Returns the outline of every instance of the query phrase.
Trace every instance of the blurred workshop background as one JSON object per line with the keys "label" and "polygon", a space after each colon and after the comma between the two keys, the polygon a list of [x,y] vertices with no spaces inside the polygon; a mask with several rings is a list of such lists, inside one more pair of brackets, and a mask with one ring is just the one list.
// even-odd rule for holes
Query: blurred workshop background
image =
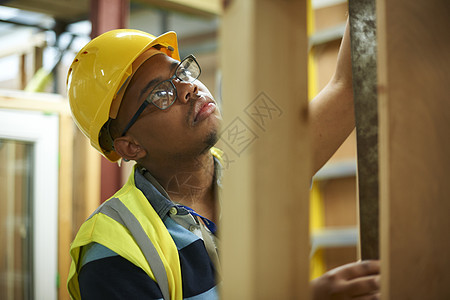
{"label": "blurred workshop background", "polygon": [[[131,163],[123,163],[121,167],[108,162],[90,147],[87,140],[73,124],[65,95],[67,70],[76,52],[94,36],[98,35],[108,23],[145,31],[157,35],[170,30],[177,31],[182,58],[191,53],[195,54],[202,68],[201,79],[220,102],[221,96],[220,45],[218,40],[222,1],[175,1],[151,0],[131,1],[81,0],[1,0],[0,7],[0,162],[0,285],[0,299],[69,299],[65,286],[69,264],[68,247],[80,225],[100,203],[110,197],[121,185],[130,172]],[[356,204],[356,151],[355,134],[352,134],[340,149],[315,177],[311,190],[311,279],[331,268],[356,259],[358,238]],[[309,55],[309,98],[313,98],[318,91],[325,86],[334,71],[338,49],[345,25],[348,7],[346,0],[311,0],[308,13]]]}

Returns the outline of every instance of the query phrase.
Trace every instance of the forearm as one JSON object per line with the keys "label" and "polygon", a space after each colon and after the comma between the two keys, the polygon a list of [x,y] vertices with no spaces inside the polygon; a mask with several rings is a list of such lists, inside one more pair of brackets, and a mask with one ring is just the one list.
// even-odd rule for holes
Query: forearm
{"label": "forearm", "polygon": [[354,115],[351,62],[349,28],[348,24],[342,41],[338,56],[336,70],[332,78],[325,88],[320,92],[309,105],[312,136],[313,164],[312,175],[314,175],[330,158],[353,130],[355,122]]}
{"label": "forearm", "polygon": [[330,85],[320,93],[316,99],[310,103],[310,108],[313,157],[313,165],[312,176],[323,166],[336,151],[349,135],[354,128],[355,123],[354,118],[353,95],[352,90],[342,87]]}

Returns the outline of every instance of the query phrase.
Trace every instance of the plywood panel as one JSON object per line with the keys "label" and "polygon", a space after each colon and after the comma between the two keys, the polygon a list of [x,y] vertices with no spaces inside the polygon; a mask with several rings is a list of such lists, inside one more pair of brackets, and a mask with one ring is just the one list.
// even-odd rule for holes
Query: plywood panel
{"label": "plywood panel", "polygon": [[223,87],[224,123],[221,137],[227,161],[224,180],[222,229],[221,233],[223,250],[221,254],[224,274],[224,282],[222,293],[223,299],[309,299],[308,287],[309,265],[308,206],[310,163],[306,69],[307,64],[306,9],[304,1],[267,1],[230,1],[224,12],[221,29],[221,66],[223,73]]}
{"label": "plywood panel", "polygon": [[450,240],[448,236],[450,225],[450,187],[448,178],[450,170],[450,140],[449,136],[450,122],[449,82],[450,74],[450,43],[448,37],[450,2],[439,0],[416,1],[402,0],[393,1],[377,0],[378,40],[380,139],[380,202],[381,222],[382,295],[384,299],[450,299]]}

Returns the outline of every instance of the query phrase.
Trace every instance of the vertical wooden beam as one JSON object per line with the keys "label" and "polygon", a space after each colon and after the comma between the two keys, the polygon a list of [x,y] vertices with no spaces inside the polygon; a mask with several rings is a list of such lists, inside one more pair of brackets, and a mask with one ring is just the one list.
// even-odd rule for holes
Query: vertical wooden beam
{"label": "vertical wooden beam", "polygon": [[222,295],[223,299],[309,299],[309,241],[308,226],[309,222],[310,149],[308,127],[306,1],[247,0],[228,2],[221,24],[221,66],[223,73],[223,87],[224,123],[221,136],[226,159],[222,206],[223,216],[221,227],[222,246],[223,284]]}
{"label": "vertical wooden beam", "polygon": [[59,181],[58,234],[58,271],[59,277],[58,300],[70,299],[66,286],[71,260],[70,256],[68,255],[72,238],[72,227],[73,223],[72,214],[73,205],[72,201],[73,181],[73,160],[74,124],[70,115],[62,113],[60,115],[59,153]]}
{"label": "vertical wooden beam", "polygon": [[91,0],[91,14],[90,18],[92,26],[91,38],[94,38],[102,33],[113,29],[126,28],[128,20],[129,14],[129,0]]}
{"label": "vertical wooden beam", "polygon": [[380,205],[381,221],[382,299],[450,299],[450,240],[448,236],[450,225],[450,186],[449,182],[450,166],[450,140],[449,136],[450,122],[449,82],[450,66],[450,45],[448,37],[450,2],[439,0],[398,1],[377,0],[379,106],[380,126]]}
{"label": "vertical wooden beam", "polygon": [[101,168],[101,156],[90,144],[88,139],[76,128],[74,135],[74,153],[76,153],[73,158],[73,173],[74,178],[73,184],[75,188],[73,190],[73,227],[72,238],[74,238],[80,226],[93,211],[97,208],[100,203]]}
{"label": "vertical wooden beam", "polygon": [[44,47],[39,45],[34,47],[33,56],[33,61],[34,59],[32,74],[34,75],[43,65],[43,57]]}
{"label": "vertical wooden beam", "polygon": [[121,168],[119,168],[117,164],[112,163],[105,158],[101,156],[101,175],[102,173],[100,192],[100,202],[102,203],[112,196],[121,187],[122,183],[122,175]]}
{"label": "vertical wooden beam", "polygon": [[378,144],[378,117],[377,94],[377,67],[376,18],[375,0],[349,0],[349,15],[351,40],[352,60],[353,86],[355,106],[355,117],[357,137],[358,172],[358,196],[360,239],[360,258],[365,259],[379,259],[379,223]]}
{"label": "vertical wooden beam", "polygon": [[26,54],[24,53],[20,55],[19,60],[20,58],[19,66],[20,78],[19,87],[21,90],[25,89],[27,82],[27,77],[26,58]]}

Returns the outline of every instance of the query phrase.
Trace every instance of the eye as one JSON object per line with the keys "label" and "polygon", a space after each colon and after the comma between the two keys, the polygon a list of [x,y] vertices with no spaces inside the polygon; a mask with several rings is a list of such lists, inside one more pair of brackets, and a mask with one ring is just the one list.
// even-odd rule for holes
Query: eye
{"label": "eye", "polygon": [[170,91],[173,89],[171,85],[166,81],[159,83],[155,88],[154,88],[149,96],[149,102],[154,102],[159,100],[157,99],[166,98],[167,98]]}
{"label": "eye", "polygon": [[185,59],[184,59],[178,67],[176,72],[176,76],[180,79],[184,81],[192,82],[196,80],[199,76],[201,71],[199,66],[194,57],[189,56]]}
{"label": "eye", "polygon": [[184,67],[181,66],[178,70],[177,75],[177,77],[184,81],[192,81],[193,79],[192,72],[188,69]]}
{"label": "eye", "polygon": [[167,97],[168,91],[164,90],[158,90],[160,91],[155,91],[153,94],[153,98],[157,98],[155,99]]}
{"label": "eye", "polygon": [[153,91],[150,98],[151,103],[152,103],[156,106],[162,109],[166,109],[167,108],[172,104],[175,99],[175,93],[172,87],[166,84],[163,84],[154,89]]}

